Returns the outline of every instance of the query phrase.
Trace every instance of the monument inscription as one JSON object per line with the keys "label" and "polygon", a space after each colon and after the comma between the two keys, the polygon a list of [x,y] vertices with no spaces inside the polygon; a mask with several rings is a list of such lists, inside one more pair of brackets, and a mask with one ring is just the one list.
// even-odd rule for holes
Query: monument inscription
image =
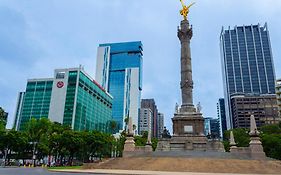
{"label": "monument inscription", "polygon": [[187,133],[193,133],[193,126],[189,125],[185,126],[184,127],[184,132]]}

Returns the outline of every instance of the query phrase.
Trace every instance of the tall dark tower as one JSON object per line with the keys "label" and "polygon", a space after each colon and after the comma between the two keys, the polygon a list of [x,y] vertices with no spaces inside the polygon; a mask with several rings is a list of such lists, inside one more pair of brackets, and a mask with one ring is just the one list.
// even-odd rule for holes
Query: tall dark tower
{"label": "tall dark tower", "polygon": [[[238,123],[244,123],[247,121],[246,127],[250,125],[250,116],[245,113],[239,116],[233,113],[233,101],[237,96],[251,94],[251,96],[258,96],[262,94],[272,95],[275,96],[275,80],[276,82],[273,58],[268,27],[266,22],[263,27],[259,24],[255,25],[247,25],[224,28],[222,28],[220,39],[221,54],[224,92],[225,105],[227,125],[227,130],[242,126]],[[260,116],[255,115],[257,122]],[[257,109],[257,106],[252,108]]]}

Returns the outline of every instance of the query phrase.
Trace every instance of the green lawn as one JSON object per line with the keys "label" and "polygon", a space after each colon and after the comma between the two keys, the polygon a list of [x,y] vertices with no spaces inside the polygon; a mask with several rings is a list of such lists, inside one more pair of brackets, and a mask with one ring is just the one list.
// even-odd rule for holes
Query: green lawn
{"label": "green lawn", "polygon": [[64,169],[80,169],[83,167],[81,166],[62,166],[60,167],[48,167],[49,170]]}

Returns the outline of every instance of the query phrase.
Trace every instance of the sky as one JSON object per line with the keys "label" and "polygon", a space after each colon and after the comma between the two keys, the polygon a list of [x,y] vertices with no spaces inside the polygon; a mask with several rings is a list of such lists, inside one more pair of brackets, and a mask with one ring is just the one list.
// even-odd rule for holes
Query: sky
{"label": "sky", "polygon": [[[171,130],[172,126],[171,118],[174,112],[175,104],[181,102],[180,91],[180,45],[177,35],[177,27],[182,19],[179,13],[181,6],[180,0],[42,0],[0,0],[0,104],[9,114],[8,127],[12,127],[18,93],[25,90],[27,79],[34,78],[46,78],[53,77],[54,69],[77,67],[82,64],[86,70],[93,78],[95,73],[97,49],[98,45],[102,43],[134,41],[142,41],[144,47],[143,66],[143,85],[142,98],[155,98],[159,111],[165,114],[165,126]],[[281,26],[281,0],[192,0],[197,3],[191,7],[189,17],[190,22],[193,26],[193,37],[191,41],[191,47],[194,87],[194,104],[201,102],[203,117],[217,117],[216,104],[219,98],[223,97],[223,90],[219,38],[223,26],[232,28],[236,25],[264,24],[268,23],[277,78],[281,78],[281,34],[280,30]]]}

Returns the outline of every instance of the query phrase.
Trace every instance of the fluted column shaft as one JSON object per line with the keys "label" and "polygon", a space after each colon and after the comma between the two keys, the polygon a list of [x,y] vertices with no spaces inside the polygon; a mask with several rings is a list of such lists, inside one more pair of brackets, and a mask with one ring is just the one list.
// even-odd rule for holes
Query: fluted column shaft
{"label": "fluted column shaft", "polygon": [[190,45],[190,41],[192,37],[192,29],[189,25],[189,24],[188,20],[183,20],[179,29],[178,30],[178,37],[181,43],[181,84],[180,82],[182,97],[182,107],[185,106],[193,106],[193,86],[192,73],[191,56]]}

